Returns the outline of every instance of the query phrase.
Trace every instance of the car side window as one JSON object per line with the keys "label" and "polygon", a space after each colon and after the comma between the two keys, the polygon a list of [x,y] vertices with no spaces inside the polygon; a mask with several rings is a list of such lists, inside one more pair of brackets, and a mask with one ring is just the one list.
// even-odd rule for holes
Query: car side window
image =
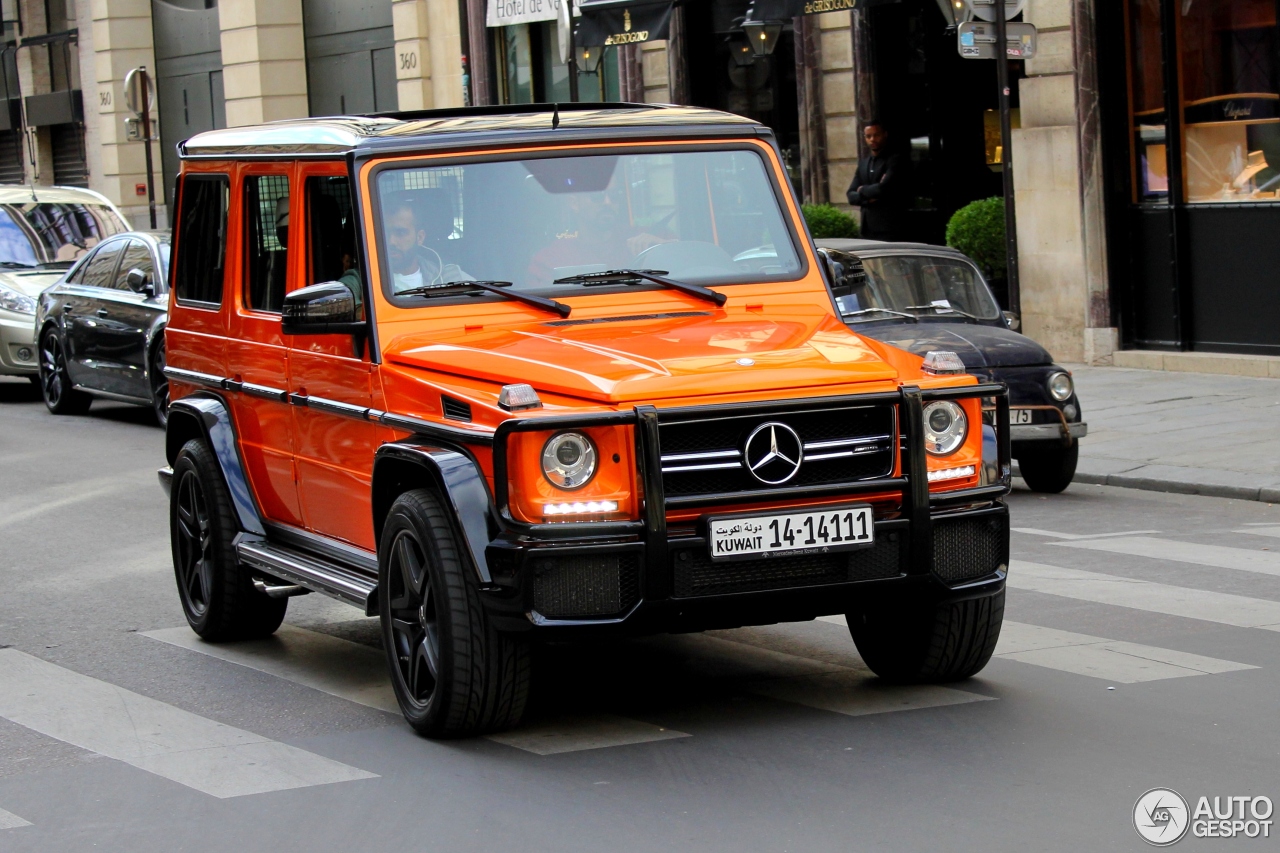
{"label": "car side window", "polygon": [[226,175],[193,175],[184,176],[181,190],[175,280],[177,300],[219,306],[222,300],[226,252],[229,181]]}
{"label": "car side window", "polygon": [[346,176],[309,176],[304,187],[306,191],[309,237],[309,284],[333,281],[341,283],[352,291],[359,316],[363,306],[363,288],[360,271],[361,267],[349,181]]}
{"label": "car side window", "polygon": [[245,304],[249,309],[277,313],[282,311],[285,291],[289,241],[289,176],[282,175],[255,175],[246,177],[244,185],[244,206],[246,225],[246,283]]}
{"label": "car side window", "polygon": [[136,269],[144,274],[143,284],[154,284],[154,265],[149,247],[144,243],[138,240],[130,240],[123,253],[114,281],[114,288],[120,290],[131,290],[128,281],[129,274]]}
{"label": "car side window", "polygon": [[124,246],[124,241],[116,241],[100,247],[91,259],[84,265],[82,277],[78,283],[83,285],[97,287],[112,288],[116,263]]}

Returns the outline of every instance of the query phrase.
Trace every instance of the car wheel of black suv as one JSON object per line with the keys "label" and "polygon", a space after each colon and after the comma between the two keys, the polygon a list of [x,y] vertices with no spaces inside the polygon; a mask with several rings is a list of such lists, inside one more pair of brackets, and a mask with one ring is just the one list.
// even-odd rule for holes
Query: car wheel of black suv
{"label": "car wheel of black suv", "polygon": [[169,382],[164,373],[165,361],[165,341],[161,330],[161,341],[154,347],[149,368],[152,403],[156,419],[162,428],[167,426],[167,418],[170,399],[169,394]]}
{"label": "car wheel of black suv", "polygon": [[436,494],[428,490],[414,490],[401,495],[391,507],[381,535],[379,551],[379,607],[381,626],[393,687],[405,719],[418,733],[435,738],[461,737],[513,727],[520,721],[528,697],[530,658],[526,640],[494,630],[481,604],[477,580],[466,562],[448,516]]}
{"label": "car wheel of black suv", "polygon": [[1003,619],[1005,592],[1001,590],[994,595],[928,606],[879,607],[847,615],[849,628],[860,655],[874,673],[887,681],[898,683],[944,682],[961,680],[976,674],[987,664],[995,649]]}
{"label": "car wheel of black suv", "polygon": [[279,627],[285,614],[288,600],[272,598],[254,589],[250,568],[238,564],[233,544],[237,529],[230,498],[213,454],[202,441],[193,439],[184,445],[173,466],[170,521],[173,562],[183,610],[192,629],[204,639],[212,642],[267,637]]}
{"label": "car wheel of black suv", "polygon": [[55,415],[76,414],[83,414],[88,411],[92,401],[90,395],[74,389],[67,373],[65,356],[56,328],[48,328],[41,337],[39,359],[39,378],[43,399],[49,411]]}
{"label": "car wheel of black suv", "polygon": [[1038,450],[1025,452],[1018,457],[1019,468],[1022,479],[1032,491],[1046,493],[1059,493],[1066,489],[1072,481],[1077,467],[1079,446],[1078,441],[1073,441],[1070,447],[1054,446]]}

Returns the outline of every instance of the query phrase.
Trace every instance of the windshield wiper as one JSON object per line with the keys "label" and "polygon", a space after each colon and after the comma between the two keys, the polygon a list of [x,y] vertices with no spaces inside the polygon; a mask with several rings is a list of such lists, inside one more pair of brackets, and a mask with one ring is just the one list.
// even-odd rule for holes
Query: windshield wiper
{"label": "windshield wiper", "polygon": [[33,265],[12,261],[0,261],[0,268],[13,269],[30,269],[35,268]]}
{"label": "windshield wiper", "polygon": [[980,319],[977,316],[951,306],[945,306],[930,304],[931,305],[908,306],[903,310],[919,310],[932,309],[936,311],[953,313],[976,321]]}
{"label": "windshield wiper", "polygon": [[850,317],[867,314],[872,312],[889,314],[913,320],[918,323],[920,318],[916,315],[897,310],[882,308],[867,308],[855,311],[842,313],[841,317]]}
{"label": "windshield wiper", "polygon": [[586,286],[594,286],[638,280],[649,281],[703,300],[711,302],[722,307],[728,299],[726,295],[702,286],[678,281],[665,277],[666,270],[657,270],[615,269],[606,271],[569,276],[553,280],[555,284],[580,284]]}
{"label": "windshield wiper", "polygon": [[512,287],[512,281],[474,281],[470,280],[433,285],[425,285],[397,292],[393,295],[400,296],[418,295],[427,296],[471,289],[477,289],[495,294],[535,307],[558,314],[562,318],[569,317],[572,307],[564,303],[538,296],[508,289]]}

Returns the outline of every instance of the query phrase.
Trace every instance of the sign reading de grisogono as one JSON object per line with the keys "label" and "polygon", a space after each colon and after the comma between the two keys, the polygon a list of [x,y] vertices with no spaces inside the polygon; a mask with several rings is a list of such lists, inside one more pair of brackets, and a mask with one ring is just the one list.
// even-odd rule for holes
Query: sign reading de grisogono
{"label": "sign reading de grisogono", "polygon": [[495,27],[554,20],[558,17],[561,3],[570,0],[488,0],[486,19],[486,27]]}

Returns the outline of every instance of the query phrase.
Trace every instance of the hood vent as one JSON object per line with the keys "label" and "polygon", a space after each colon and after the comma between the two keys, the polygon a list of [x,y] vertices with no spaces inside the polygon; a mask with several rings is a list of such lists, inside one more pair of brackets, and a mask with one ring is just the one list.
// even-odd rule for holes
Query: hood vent
{"label": "hood vent", "polygon": [[706,316],[710,316],[712,312],[702,311],[687,311],[683,312],[676,312],[630,315],[573,320],[548,321],[543,325],[557,327],[587,325],[618,322],[625,322]]}
{"label": "hood vent", "polygon": [[443,394],[441,398],[443,412],[443,416],[448,419],[465,422],[470,422],[472,419],[472,411],[471,406],[467,403]]}

